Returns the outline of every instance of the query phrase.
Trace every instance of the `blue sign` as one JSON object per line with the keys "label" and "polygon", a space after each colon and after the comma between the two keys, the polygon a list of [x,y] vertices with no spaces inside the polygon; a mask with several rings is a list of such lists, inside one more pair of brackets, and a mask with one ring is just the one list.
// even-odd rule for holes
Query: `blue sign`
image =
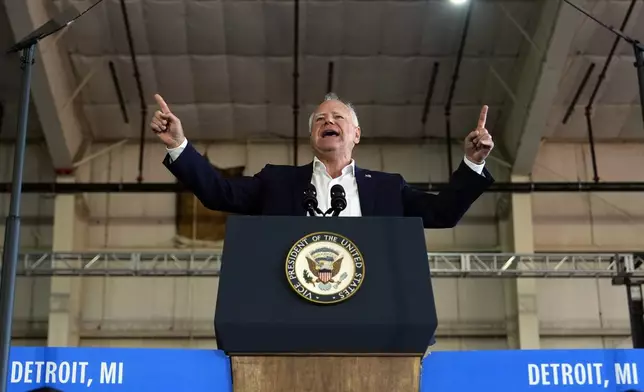
{"label": "blue sign", "polygon": [[[230,361],[223,352],[214,350],[70,348],[12,347],[8,392],[26,392],[49,386],[53,391],[122,391],[133,392],[148,391],[232,392]],[[639,350],[518,350],[506,351],[434,352],[424,359],[421,374],[421,392],[447,392],[470,390],[496,392],[588,391],[644,392],[644,352]]]}
{"label": "blue sign", "polygon": [[28,392],[46,386],[65,392],[86,391],[129,391],[133,392],[150,391],[232,392],[230,361],[222,351],[208,350],[154,349],[64,348],[24,347],[11,347],[8,392]]}
{"label": "blue sign", "polygon": [[637,350],[515,350],[505,351],[438,352],[429,355],[424,361],[421,375],[422,391],[460,391],[469,390],[497,392],[502,391],[517,392],[574,391],[584,392],[599,391],[607,392],[644,391],[644,352]]}

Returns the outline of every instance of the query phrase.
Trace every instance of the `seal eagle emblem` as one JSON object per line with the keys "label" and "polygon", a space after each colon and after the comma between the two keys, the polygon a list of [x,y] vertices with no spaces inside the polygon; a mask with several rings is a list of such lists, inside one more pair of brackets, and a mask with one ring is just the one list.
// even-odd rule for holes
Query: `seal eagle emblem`
{"label": "seal eagle emblem", "polygon": [[354,243],[344,236],[329,232],[319,232],[310,234],[298,240],[288,252],[285,268],[288,281],[293,290],[302,297],[311,302],[322,304],[329,304],[341,302],[353,296],[360,288],[365,276],[365,267],[362,254]]}

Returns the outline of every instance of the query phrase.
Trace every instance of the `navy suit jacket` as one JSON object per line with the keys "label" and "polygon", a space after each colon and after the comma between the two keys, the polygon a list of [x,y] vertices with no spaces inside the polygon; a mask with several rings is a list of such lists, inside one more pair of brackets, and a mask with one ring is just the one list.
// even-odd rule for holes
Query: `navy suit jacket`
{"label": "navy suit jacket", "polygon": [[[302,204],[304,192],[311,180],[313,167],[311,163],[303,166],[267,165],[258,173],[251,177],[225,178],[216,170],[206,158],[196,151],[192,144],[188,143],[181,155],[172,163],[167,155],[163,162],[172,174],[197,197],[206,208],[245,215],[260,215],[305,216],[306,212]],[[450,228],[455,226],[471,205],[494,181],[490,173],[485,168],[482,175],[475,172],[462,161],[458,168],[451,176],[448,187],[437,194],[430,194],[410,187],[400,175],[369,170],[356,167],[355,172],[362,216],[396,216],[421,217],[425,228]]]}

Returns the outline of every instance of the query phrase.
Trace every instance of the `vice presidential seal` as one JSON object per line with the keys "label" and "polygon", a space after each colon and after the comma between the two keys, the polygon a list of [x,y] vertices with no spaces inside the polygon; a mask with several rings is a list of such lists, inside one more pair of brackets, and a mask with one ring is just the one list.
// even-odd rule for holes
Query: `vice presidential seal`
{"label": "vice presidential seal", "polygon": [[360,288],[365,276],[365,267],[362,255],[354,243],[345,237],[335,233],[327,232],[311,233],[297,241],[290,250],[287,256],[285,268],[288,281],[295,292],[305,299],[315,303],[328,304],[341,302],[353,296]]}

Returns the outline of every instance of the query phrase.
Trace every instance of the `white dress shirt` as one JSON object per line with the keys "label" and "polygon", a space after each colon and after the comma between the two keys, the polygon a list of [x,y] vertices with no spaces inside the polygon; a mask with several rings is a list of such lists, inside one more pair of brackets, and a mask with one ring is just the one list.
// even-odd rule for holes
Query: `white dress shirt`
{"label": "white dress shirt", "polygon": [[[317,192],[318,207],[322,212],[326,212],[330,207],[330,190],[334,185],[339,184],[344,188],[346,195],[347,207],[338,215],[342,217],[357,217],[361,216],[361,210],[357,183],[355,173],[355,161],[352,159],[350,164],[343,168],[342,173],[339,177],[333,178],[329,175],[324,164],[316,157],[314,157],[313,164],[313,170],[311,182],[315,187]],[[189,142],[185,138],[183,142],[180,146],[171,149],[167,149],[171,162],[177,159],[183,151]],[[485,163],[479,164],[474,163],[464,157],[465,164],[481,176]]]}
{"label": "white dress shirt", "polygon": [[[313,164],[313,170],[311,182],[315,187],[317,191],[318,207],[324,214],[331,206],[331,197],[330,192],[332,187],[337,184],[341,185],[344,188],[347,204],[346,208],[338,215],[342,217],[348,216],[357,217],[361,216],[361,210],[357,183],[355,173],[355,161],[352,159],[350,164],[343,168],[339,177],[333,179],[328,173],[326,167],[317,157],[314,157]],[[333,215],[331,213],[327,216]]]}

